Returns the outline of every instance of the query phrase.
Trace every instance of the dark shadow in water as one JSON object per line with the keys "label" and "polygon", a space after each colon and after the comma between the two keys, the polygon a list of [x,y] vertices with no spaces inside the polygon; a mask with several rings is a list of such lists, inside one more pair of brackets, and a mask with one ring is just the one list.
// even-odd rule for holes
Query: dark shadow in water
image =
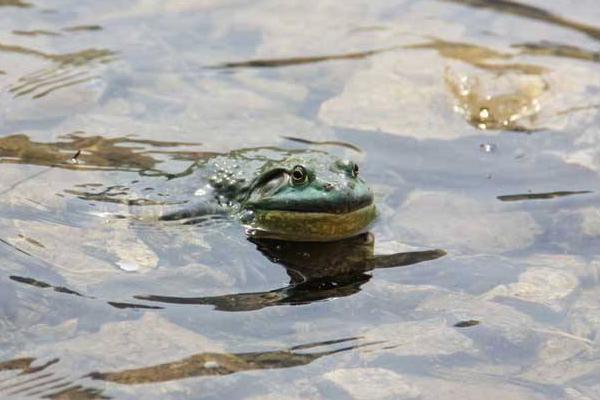
{"label": "dark shadow in water", "polygon": [[[16,35],[33,37],[36,36],[51,36],[55,37],[62,36],[63,33],[52,31],[40,29],[36,29],[32,30],[13,30],[12,33]],[[78,26],[67,27],[60,30],[63,32],[71,33],[90,32],[99,31],[103,29],[100,25],[80,25]]]}
{"label": "dark shadow in water", "polygon": [[45,30],[40,29],[36,29],[34,30],[14,30],[11,32],[15,35],[24,36],[31,36],[29,37],[38,36],[60,36],[61,34],[56,32]]}
{"label": "dark shadow in water", "polygon": [[465,321],[460,321],[454,324],[453,326],[459,328],[466,328],[476,326],[480,324],[480,321],[476,320],[463,320]]}
{"label": "dark shadow in water", "polygon": [[[32,366],[36,359],[27,357],[0,362],[0,370],[3,374],[3,379],[0,379],[0,398],[8,400],[12,399],[35,398],[39,398],[59,400],[107,400],[111,398],[102,395],[102,390],[98,389],[85,387],[66,377],[58,375],[46,369],[59,362],[57,358],[50,360],[43,364],[38,366]],[[10,373],[14,370],[14,374]]]}
{"label": "dark shadow in water", "polygon": [[592,193],[592,191],[555,191],[557,192],[533,193],[517,194],[511,195],[507,195],[497,196],[497,199],[506,202],[514,201],[533,200],[552,199],[560,197],[575,195],[580,194],[585,194]]}
{"label": "dark shadow in water", "polygon": [[[12,281],[42,289],[53,289],[55,292],[93,299],[94,297],[87,296],[66,287],[53,285],[43,281],[31,278],[14,275],[8,276]],[[107,304],[118,309],[143,309],[156,310],[163,309],[164,307],[124,302],[107,301]]]}
{"label": "dark shadow in water", "polygon": [[214,69],[250,68],[270,68],[285,67],[299,65],[320,63],[322,62],[340,60],[353,60],[362,59],[381,53],[397,49],[398,45],[393,47],[383,48],[379,49],[348,53],[328,55],[319,56],[295,57],[268,59],[258,59],[235,62],[230,62],[208,67]]}
{"label": "dark shadow in water", "polygon": [[96,25],[95,24],[91,25],[80,25],[63,28],[62,30],[66,32],[82,32],[99,31],[103,29],[100,25]]}
{"label": "dark shadow in water", "polygon": [[436,250],[389,254],[391,255],[373,255],[374,240],[370,232],[355,237],[335,242],[289,242],[271,239],[254,240],[258,250],[270,260],[283,266],[290,277],[290,285],[270,291],[192,298],[186,297],[153,295],[133,296],[137,299],[164,303],[179,304],[211,305],[221,311],[250,311],[272,306],[306,304],[331,298],[349,296],[360,291],[361,286],[370,280],[371,276],[368,272],[374,269],[400,267],[440,258],[446,254],[444,250]]}
{"label": "dark shadow in water", "polygon": [[68,400],[90,400],[111,399],[102,394],[102,390],[88,387],[76,382],[80,379],[92,379],[128,385],[164,382],[196,377],[229,375],[237,372],[289,368],[307,365],[320,358],[381,343],[377,341],[359,343],[360,337],[352,337],[305,344],[279,350],[241,353],[200,353],[176,361],[145,367],[112,372],[93,372],[74,380],[44,370],[54,364],[58,363],[60,359],[54,359],[40,366],[34,367],[35,358],[23,358],[0,362],[0,371],[18,371],[18,373],[0,381],[0,397],[13,396],[17,398],[38,396],[42,398]]}
{"label": "dark shadow in water", "polygon": [[113,307],[117,308],[118,309],[149,309],[154,310],[163,309],[164,307],[157,306],[153,306],[141,304],[130,303],[120,302],[108,301],[107,303]]}
{"label": "dark shadow in water", "polygon": [[42,281],[31,278],[14,275],[9,276],[9,278],[14,281],[24,284],[44,289],[51,288],[56,292],[74,295],[82,297],[88,297],[83,295],[78,292],[68,288],[60,286],[55,286]]}
{"label": "dark shadow in water", "polygon": [[346,345],[345,347],[322,351],[307,352],[307,350],[320,347],[334,345],[356,340],[360,338],[347,338],[338,340],[300,345],[285,349],[273,351],[242,353],[201,353],[176,361],[142,368],[130,369],[114,372],[94,372],[87,376],[93,379],[102,380],[122,384],[138,384],[164,382],[194,377],[227,375],[244,371],[288,368],[306,365],[320,358],[378,343],[376,342]]}
{"label": "dark shadow in water", "polygon": [[444,0],[444,1],[456,3],[476,8],[486,8],[501,13],[541,21],[558,26],[580,32],[596,40],[600,40],[600,28],[590,25],[567,19],[543,9],[513,1],[507,0]]}

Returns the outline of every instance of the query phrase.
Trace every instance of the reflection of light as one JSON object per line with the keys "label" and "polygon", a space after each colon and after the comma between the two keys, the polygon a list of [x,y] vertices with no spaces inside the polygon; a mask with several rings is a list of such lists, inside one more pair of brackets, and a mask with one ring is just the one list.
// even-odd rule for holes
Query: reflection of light
{"label": "reflection of light", "polygon": [[194,196],[203,196],[207,194],[207,192],[206,187],[203,187],[198,189],[194,192]]}
{"label": "reflection of light", "polygon": [[481,120],[485,120],[489,118],[490,116],[490,111],[486,108],[484,107],[480,109],[479,116]]}

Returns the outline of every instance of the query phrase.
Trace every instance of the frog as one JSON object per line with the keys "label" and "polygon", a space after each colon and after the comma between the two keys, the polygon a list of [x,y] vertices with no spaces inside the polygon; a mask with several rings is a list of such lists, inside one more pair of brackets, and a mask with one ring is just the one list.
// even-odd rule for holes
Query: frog
{"label": "frog", "polygon": [[156,185],[161,191],[148,187],[146,181],[125,186],[115,186],[96,193],[70,192],[88,200],[120,201],[132,206],[132,216],[144,217],[150,207],[158,211],[151,215],[162,222],[191,224],[206,220],[208,216],[224,216],[240,221],[248,237],[259,239],[267,238],[292,241],[328,242],[349,238],[367,230],[376,218],[377,213],[372,190],[361,176],[356,162],[339,158],[325,151],[314,149],[284,149],[272,147],[236,149],[228,153],[215,154],[195,162],[184,171],[176,174],[163,174],[168,183],[164,185]]}

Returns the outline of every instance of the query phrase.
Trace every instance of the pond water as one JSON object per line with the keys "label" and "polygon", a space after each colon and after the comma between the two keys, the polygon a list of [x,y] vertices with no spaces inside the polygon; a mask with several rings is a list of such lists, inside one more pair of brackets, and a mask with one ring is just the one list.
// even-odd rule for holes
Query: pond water
{"label": "pond water", "polygon": [[[594,1],[431,0],[274,1],[198,0],[73,1],[0,0],[0,398],[103,399],[554,399],[600,399],[600,146],[600,6]],[[369,234],[338,244],[311,245],[248,241],[239,222],[221,218],[190,225],[141,222],[130,212],[137,204],[121,200],[136,185],[166,196],[175,188],[202,188],[204,183],[191,177],[168,179],[210,155],[255,146],[325,150],[357,161],[375,194],[379,215]],[[323,266],[350,268],[334,280],[322,280]],[[369,265],[374,256],[397,255],[388,265]]]}

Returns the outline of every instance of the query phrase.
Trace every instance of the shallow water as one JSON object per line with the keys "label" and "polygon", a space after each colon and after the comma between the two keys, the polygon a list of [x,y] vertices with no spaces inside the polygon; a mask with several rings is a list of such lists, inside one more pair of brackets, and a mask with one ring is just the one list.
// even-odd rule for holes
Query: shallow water
{"label": "shallow water", "polygon": [[[600,165],[600,7],[593,1],[518,2],[482,0],[414,1],[235,1],[74,1],[0,0],[0,366],[0,398],[113,399],[405,399],[600,399],[600,209],[597,205]],[[250,145],[321,149],[356,160],[375,193],[379,216],[365,242],[332,248],[248,241],[239,223],[220,218],[189,225],[155,223],[131,218],[131,206],[153,209],[155,203],[123,201],[134,187],[148,187],[159,199],[184,188],[193,192],[204,184],[189,176],[172,179],[197,160]],[[322,279],[323,268],[347,268],[339,279]],[[390,265],[371,263],[372,257],[392,254]]]}

